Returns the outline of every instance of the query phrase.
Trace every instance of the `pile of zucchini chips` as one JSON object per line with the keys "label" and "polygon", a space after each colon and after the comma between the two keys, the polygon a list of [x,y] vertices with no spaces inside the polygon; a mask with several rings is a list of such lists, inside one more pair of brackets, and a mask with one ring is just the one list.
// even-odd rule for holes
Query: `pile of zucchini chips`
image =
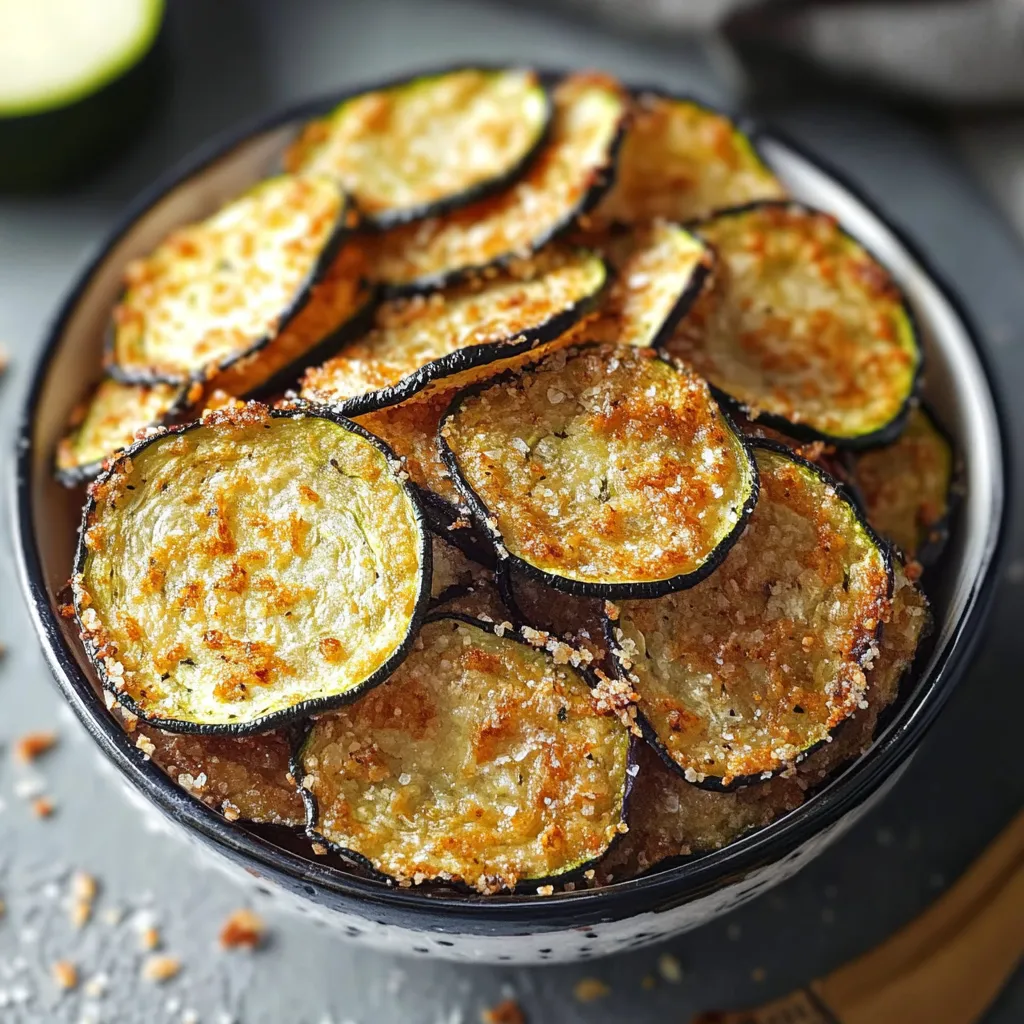
{"label": "pile of zucchini chips", "polygon": [[942,546],[955,462],[947,437],[916,397],[922,355],[913,319],[889,273],[831,216],[794,202],[734,122],[694,101],[627,89],[601,73],[548,80],[527,69],[462,70],[417,78],[351,97],[298,132],[274,175],[130,263],[109,326],[104,379],[75,415],[56,453],[56,475],[71,488],[89,482],[72,585],[81,635],[108,699],[140,750],[207,806],[344,869],[405,886],[549,894],[629,878],[668,860],[716,849],[798,805],[829,773],[867,747],[930,618],[917,579]]}

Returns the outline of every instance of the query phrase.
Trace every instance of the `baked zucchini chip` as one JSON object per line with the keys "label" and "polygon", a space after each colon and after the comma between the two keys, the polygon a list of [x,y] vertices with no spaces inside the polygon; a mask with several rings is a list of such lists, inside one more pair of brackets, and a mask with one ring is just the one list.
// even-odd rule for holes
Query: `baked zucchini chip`
{"label": "baked zucchini chip", "polygon": [[745,443],[716,405],[703,379],[643,348],[590,346],[556,353],[535,366],[473,386],[457,395],[438,433],[441,456],[478,521],[500,539],[499,554],[517,568],[561,590],[589,597],[648,597],[691,586],[712,572],[741,531],[757,496],[757,470]]}
{"label": "baked zucchini chip", "polygon": [[707,217],[717,211],[755,201],[784,198],[784,188],[760,157],[750,139],[727,116],[691,100],[644,91],[635,98],[630,122],[621,151],[616,182],[595,213],[598,218],[623,223],[641,223],[658,217],[681,222]]}
{"label": "baked zucchini chip", "polygon": [[207,378],[266,346],[302,311],[314,286],[330,268],[347,233],[349,214],[346,196],[332,178],[281,176],[262,182],[203,221],[176,230],[148,256],[131,262],[125,270],[125,292],[114,310],[109,338],[108,360],[111,374],[125,382],[181,381],[192,378]]}
{"label": "baked zucchini chip", "polygon": [[126,384],[107,378],[100,382],[86,401],[77,406],[70,419],[68,432],[58,444],[55,456],[55,475],[64,486],[74,487],[86,482],[100,473],[104,460],[133,443],[136,432],[166,425],[185,410],[195,396],[188,385],[160,383],[149,385]]}
{"label": "baked zucchini chip", "polygon": [[608,279],[607,268],[599,256],[584,250],[552,252],[506,273],[446,291],[387,302],[376,313],[376,328],[364,337],[344,347],[332,360],[305,373],[301,395],[307,400],[336,405],[345,415],[356,415],[405,400],[435,382],[493,362],[528,353],[559,338],[595,307]]}
{"label": "baked zucchini chip", "polygon": [[694,227],[713,247],[717,256],[714,285],[699,297],[666,348],[688,363],[752,419],[760,419],[798,439],[820,439],[849,448],[876,445],[899,435],[917,384],[921,353],[911,312],[889,274],[829,215],[790,203],[767,203],[727,212]]}
{"label": "baked zucchini chip", "polygon": [[307,800],[310,832],[348,857],[402,883],[432,881],[457,882],[485,892],[504,890],[581,870],[603,854],[620,831],[629,778],[630,734],[617,718],[597,712],[587,677],[504,626],[455,616],[428,620],[421,630],[414,650],[386,684],[339,712],[317,719],[301,750],[296,771]]}
{"label": "baked zucchini chip", "polygon": [[888,550],[861,518],[854,504],[823,471],[774,443],[762,440],[753,445],[760,473],[760,498],[743,534],[715,573],[697,587],[652,601],[628,601],[610,610],[609,631],[620,671],[639,695],[638,707],[645,737],[687,781],[711,788],[726,788],[753,782],[802,759],[864,702],[867,688],[865,669],[878,654],[877,639],[881,623],[889,617],[893,578]]}
{"label": "baked zucchini chip", "polygon": [[615,269],[615,279],[596,323],[587,326],[587,340],[639,346],[659,346],[668,341],[680,320],[689,310],[709,279],[714,254],[703,241],[680,226],[662,221],[656,221],[608,238],[603,251]]}
{"label": "baked zucchini chip", "polygon": [[238,733],[260,731],[279,721],[341,704],[386,678],[407,653],[430,594],[430,545],[416,498],[397,473],[398,461],[383,444],[349,421],[320,410],[272,411],[252,402],[241,409],[227,409],[136,444],[117,459],[92,487],[85,509],[73,583],[75,606],[87,649],[104,684],[132,714],[169,731]]}
{"label": "baked zucchini chip", "polygon": [[381,228],[430,215],[437,215],[494,192],[515,180],[543,143],[552,113],[547,94],[535,71],[519,69],[459,69],[413,79],[346,99],[326,117],[309,123],[285,155],[285,168],[292,173],[322,173],[337,177],[367,221]]}
{"label": "baked zucchini chip", "polygon": [[570,227],[599,200],[611,181],[627,103],[623,88],[611,78],[594,74],[575,74],[563,80],[555,90],[552,128],[549,139],[521,179],[504,192],[445,215],[414,223],[368,239],[371,277],[397,292],[428,290],[447,285],[474,272],[517,256],[528,256]]}
{"label": "baked zucchini chip", "polygon": [[303,802],[290,775],[291,741],[287,731],[279,730],[244,737],[181,735],[139,725],[136,743],[168,776],[189,793],[230,820],[301,828],[305,821]]}
{"label": "baked zucchini chip", "polygon": [[895,543],[908,558],[924,562],[934,561],[947,539],[954,468],[953,449],[947,436],[927,410],[920,406],[912,411],[903,434],[891,445],[857,454],[853,469],[853,480],[864,504],[868,520],[878,532]]}

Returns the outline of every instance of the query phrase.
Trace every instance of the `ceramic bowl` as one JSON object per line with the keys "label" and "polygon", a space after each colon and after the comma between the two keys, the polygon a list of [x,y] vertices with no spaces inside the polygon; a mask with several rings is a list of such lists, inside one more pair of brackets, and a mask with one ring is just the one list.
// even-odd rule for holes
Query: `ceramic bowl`
{"label": "ceramic bowl", "polygon": [[40,641],[59,688],[108,761],[151,812],[158,812],[171,829],[296,909],[357,940],[393,951],[454,959],[527,963],[588,958],[648,943],[706,922],[794,873],[849,827],[894,783],[950,693],[965,664],[984,617],[1004,516],[1005,467],[1003,434],[988,373],[963,310],[915,249],[836,172],[769,129],[753,128],[762,153],[797,199],[831,212],[889,268],[906,293],[921,326],[926,353],[926,396],[954,438],[963,459],[964,495],[952,524],[951,544],[929,584],[938,622],[933,645],[889,722],[867,753],[827,782],[797,809],[727,847],[606,888],[550,896],[472,897],[390,888],[302,856],[265,834],[231,823],[178,788],[136,749],[105,709],[72,623],[59,617],[56,597],[70,574],[80,499],[53,482],[51,457],[69,412],[98,373],[104,329],[126,261],[149,251],[170,229],[203,216],[275,168],[298,123],[338,102],[337,95],[296,107],[244,127],[194,155],[136,201],[102,243],[59,308],[40,354],[26,399],[14,459],[13,514],[20,579]]}

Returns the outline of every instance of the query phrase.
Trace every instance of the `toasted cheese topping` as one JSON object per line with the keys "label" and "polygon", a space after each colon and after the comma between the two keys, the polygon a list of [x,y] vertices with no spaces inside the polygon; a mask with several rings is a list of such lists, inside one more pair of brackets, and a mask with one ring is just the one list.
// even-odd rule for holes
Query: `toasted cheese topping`
{"label": "toasted cheese topping", "polygon": [[439,436],[449,450],[467,495],[492,522],[509,553],[548,576],[556,586],[565,581],[603,586],[670,581],[670,588],[686,584],[685,577],[701,571],[742,522],[756,485],[752,462],[743,444],[719,411],[702,380],[659,359],[650,350],[602,346],[556,354],[516,376],[467,393],[443,425]]}
{"label": "toasted cheese topping", "polygon": [[390,404],[411,396],[432,381],[449,376],[474,365],[483,365],[519,351],[527,351],[564,333],[592,307],[607,278],[604,264],[596,255],[581,250],[559,253],[533,267],[533,274],[525,277],[513,272],[458,288],[386,303],[378,310],[376,328],[321,366],[308,371],[303,381],[303,398],[335,404],[350,403],[354,412],[370,402],[375,405]]}
{"label": "toasted cheese topping", "polygon": [[707,217],[716,211],[758,200],[784,198],[784,187],[759,157],[748,139],[727,117],[691,101],[670,98],[647,93],[637,97],[620,157],[616,183],[595,212],[598,218],[628,223],[641,223],[657,217],[680,222]]}
{"label": "toasted cheese topping", "polygon": [[670,352],[691,364],[713,384],[745,406],[752,419],[767,413],[831,439],[861,439],[883,429],[899,417],[914,387],[920,356],[915,332],[900,294],[888,273],[828,215],[789,205],[765,205],[727,214],[701,224],[696,230],[716,249],[715,285],[700,297],[667,346]]}
{"label": "toasted cheese topping", "polygon": [[305,787],[315,796],[319,815],[313,827],[333,844],[361,855],[378,870],[401,881],[457,880],[484,891],[512,888],[521,881],[560,875],[602,855],[620,828],[630,737],[615,718],[597,713],[587,683],[573,669],[511,635],[498,636],[483,624],[449,618],[429,622],[422,628],[414,651],[387,683],[352,705],[317,721],[301,753]]}
{"label": "toasted cheese topping", "polygon": [[549,117],[549,104],[535,71],[513,69],[497,71],[467,69],[421,78],[346,100],[326,118],[309,123],[285,156],[285,168],[294,173],[321,173],[335,175],[367,215],[418,215],[437,203],[445,204],[509,176],[522,165],[543,136]]}
{"label": "toasted cheese topping", "polygon": [[757,448],[761,493],[746,530],[713,575],[692,589],[650,601],[621,601],[615,631],[621,665],[640,695],[639,705],[657,744],[692,783],[712,778],[727,786],[737,778],[771,772],[793,762],[827,735],[864,701],[867,685],[864,667],[874,657],[880,624],[889,617],[892,576],[885,554],[859,520],[855,508],[818,472],[781,451]]}
{"label": "toasted cheese topping", "polygon": [[920,550],[927,545],[948,513],[953,471],[953,455],[949,444],[922,409],[918,408],[911,413],[905,430],[897,441],[885,447],[865,452],[857,456],[854,471],[855,482],[864,500],[869,521],[879,533],[893,541],[910,558],[915,558]]}
{"label": "toasted cheese topping", "polygon": [[75,583],[75,602],[84,637],[106,685],[134,712],[154,723],[170,721],[217,728],[257,726],[270,716],[341,698],[377,681],[400,658],[426,597],[429,552],[416,506],[380,448],[341,423],[313,414],[272,416],[260,406],[211,414],[199,425],[155,439],[94,484]]}
{"label": "toasted cheese topping", "polygon": [[130,262],[125,272],[126,292],[114,311],[113,362],[126,375],[147,374],[177,379],[207,374],[276,335],[289,319],[319,273],[321,263],[345,216],[345,197],[336,183],[326,177],[278,177],[261,183],[204,221],[175,230],[150,256]]}
{"label": "toasted cheese topping", "polygon": [[55,461],[58,471],[71,471],[91,467],[99,473],[101,461],[133,443],[137,431],[163,424],[166,418],[183,400],[183,386],[167,384],[143,385],[123,384],[108,378],[101,382],[87,401],[77,408],[72,415],[69,432],[58,444]]}
{"label": "toasted cheese topping", "polygon": [[598,193],[613,161],[614,148],[625,109],[625,98],[620,85],[602,76],[578,74],[565,79],[554,94],[555,109],[550,138],[522,178],[504,192],[445,215],[410,224],[375,238],[370,244],[374,278],[393,286],[408,286],[442,279],[465,270],[483,268],[513,254],[526,256],[573,223],[578,214]]}

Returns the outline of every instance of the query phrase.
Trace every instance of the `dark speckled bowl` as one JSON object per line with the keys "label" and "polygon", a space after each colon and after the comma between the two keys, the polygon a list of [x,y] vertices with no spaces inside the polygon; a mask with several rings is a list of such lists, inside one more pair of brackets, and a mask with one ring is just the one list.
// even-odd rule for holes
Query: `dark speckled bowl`
{"label": "dark speckled bowl", "polygon": [[56,613],[57,596],[71,569],[80,496],[67,494],[51,477],[51,456],[70,409],[82,396],[100,364],[103,330],[126,260],[149,251],[171,228],[203,216],[272,169],[298,123],[338,102],[330,96],[243,127],[198,153],[140,197],[106,238],[59,308],[32,379],[20,426],[13,484],[13,513],[20,580],[50,667],[63,694],[100,748],[150,812],[156,807],[171,830],[216,854],[221,864],[242,870],[295,908],[354,938],[389,950],[470,960],[526,962],[581,959],[650,942],[708,921],[792,874],[852,824],[895,781],[949,695],[977,639],[992,591],[991,576],[1003,528],[1006,479],[1003,434],[988,375],[964,312],[911,245],[836,173],[769,130],[753,129],[762,153],[797,198],[831,212],[888,266],[907,294],[920,323],[926,349],[928,398],[956,440],[964,461],[965,493],[942,566],[929,582],[937,619],[935,643],[898,709],[869,752],[829,781],[796,810],[721,850],[607,888],[550,896],[472,897],[393,889],[298,855],[220,816],[180,790],[137,750],[104,708],[72,624]]}

